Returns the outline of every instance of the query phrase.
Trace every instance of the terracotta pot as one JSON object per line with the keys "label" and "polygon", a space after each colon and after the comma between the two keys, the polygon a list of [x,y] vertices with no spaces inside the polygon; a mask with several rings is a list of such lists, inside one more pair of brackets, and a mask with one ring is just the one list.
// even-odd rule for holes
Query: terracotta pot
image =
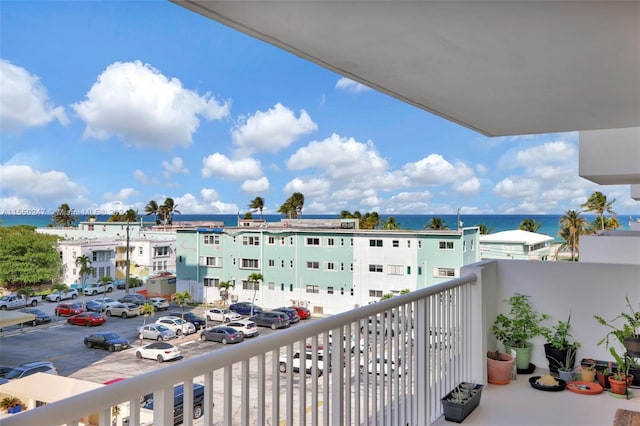
{"label": "terracotta pot", "polygon": [[491,384],[504,385],[509,383],[515,360],[512,356],[506,353],[500,352],[500,360],[495,360],[487,357],[487,364],[488,382]]}
{"label": "terracotta pot", "polygon": [[597,379],[599,384],[605,389],[606,389],[610,388],[609,379],[610,375],[612,374],[605,374],[601,371],[597,371],[596,374]]}
{"label": "terracotta pot", "polygon": [[625,395],[627,391],[627,386],[628,386],[625,381],[626,380],[617,380],[612,378],[614,377],[609,377],[609,381],[611,389],[611,392],[617,394],[621,395]]}
{"label": "terracotta pot", "polygon": [[594,382],[596,377],[596,370],[593,368],[578,367],[577,371],[581,378],[581,381],[590,382]]}

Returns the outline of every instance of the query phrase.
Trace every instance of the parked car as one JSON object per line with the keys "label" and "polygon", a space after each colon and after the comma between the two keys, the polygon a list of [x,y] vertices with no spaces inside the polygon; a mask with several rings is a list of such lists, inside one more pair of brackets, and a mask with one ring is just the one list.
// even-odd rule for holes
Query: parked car
{"label": "parked car", "polygon": [[[324,371],[325,356],[323,351],[315,352],[311,350],[307,350],[303,353],[296,351],[290,361],[286,355],[281,356],[279,360],[279,371],[283,373],[292,368],[294,372],[299,372],[303,368],[307,374],[311,374],[315,371],[318,376],[322,375]],[[330,357],[327,355],[327,364],[330,365]],[[316,365],[314,367],[314,357]]]}
{"label": "parked car", "polygon": [[169,308],[170,306],[168,302],[165,298],[159,297],[155,297],[148,299],[148,301],[147,302],[152,304],[155,309],[157,311],[170,309]]}
{"label": "parked car", "polygon": [[379,375],[384,374],[385,376],[397,374],[399,377],[402,373],[400,364],[396,365],[396,363],[392,360],[388,360],[385,358],[379,358],[375,359],[370,359],[366,367],[363,362],[360,366],[360,373],[362,374],[366,371],[370,374],[375,374]]}
{"label": "parked car", "polygon": [[286,313],[289,318],[290,323],[292,324],[296,323],[300,321],[300,318],[296,310],[288,307],[281,307],[273,309],[273,311]]}
{"label": "parked car", "polygon": [[310,313],[309,309],[299,306],[292,306],[289,308],[295,309],[299,316],[301,320],[310,318],[311,314],[311,311]]}
{"label": "parked car", "polygon": [[0,378],[4,378],[10,371],[14,369],[14,367],[4,365],[0,365]]}
{"label": "parked car", "polygon": [[259,335],[259,331],[256,324],[252,321],[247,319],[238,319],[240,320],[231,321],[225,325],[243,333],[245,338],[247,337],[251,337]]}
{"label": "parked car", "polygon": [[94,300],[90,300],[85,302],[85,307],[86,311],[93,312],[101,312],[102,310],[102,303],[98,302]]}
{"label": "parked car", "polygon": [[[173,424],[176,425],[183,423],[184,407],[184,385],[181,384],[174,387],[174,406],[173,410],[174,418]],[[204,392],[204,386],[193,382],[193,418],[197,419],[203,416]],[[153,394],[148,394],[142,397],[142,409],[153,410],[154,406]]]}
{"label": "parked car", "polygon": [[162,362],[173,359],[179,358],[182,355],[177,347],[166,342],[162,341],[148,344],[141,347],[136,350],[135,354],[138,359],[143,359],[141,358],[157,360],[158,362]]}
{"label": "parked car", "polygon": [[84,312],[85,310],[80,303],[63,302],[58,304],[54,309],[55,316],[72,316]]}
{"label": "parked car", "polygon": [[34,319],[25,323],[30,324],[34,326],[51,322],[51,317],[44,312],[36,308],[24,308],[19,310],[20,312],[35,315]]}
{"label": "parked car", "polygon": [[219,342],[223,344],[232,343],[238,343],[244,341],[244,336],[242,332],[238,331],[233,328],[224,326],[218,326],[203,330],[200,335],[200,339],[203,341],[210,341]]}
{"label": "parked car", "polygon": [[240,319],[243,317],[238,313],[226,308],[213,308],[205,311],[205,315],[208,320],[212,321],[227,322]]}
{"label": "parked car", "polygon": [[146,303],[147,301],[146,297],[140,294],[135,293],[137,294],[129,294],[122,297],[118,299],[118,302],[123,303],[133,303],[137,305],[142,305]]}
{"label": "parked car", "polygon": [[105,323],[106,319],[104,315],[100,313],[94,312],[85,312],[72,316],[67,319],[67,323],[72,325],[91,326],[97,326]]}
{"label": "parked car", "polygon": [[192,312],[186,312],[182,313],[181,311],[174,311],[168,314],[172,316],[183,318],[184,320],[193,324],[196,330],[200,330],[206,326],[206,319],[199,317]]}
{"label": "parked car", "polygon": [[94,312],[104,312],[109,307],[114,304],[120,303],[112,298],[103,297],[97,298],[86,302],[86,310]]}
{"label": "parked car", "polygon": [[269,327],[275,330],[275,329],[289,327],[290,323],[288,316],[285,313],[272,311],[265,311],[253,316],[249,318],[252,321],[258,326]]}
{"label": "parked car", "polygon": [[107,306],[105,310],[105,315],[109,317],[112,316],[117,316],[121,317],[125,319],[130,317],[134,317],[139,315],[139,306],[135,304],[131,303],[127,304],[121,303],[114,303]]}
{"label": "parked car", "polygon": [[11,380],[17,379],[29,376],[36,373],[40,372],[57,375],[58,371],[56,367],[50,362],[46,361],[37,361],[22,364],[14,368],[10,371],[4,377],[0,379],[0,384],[4,384]]}
{"label": "parked car", "polygon": [[94,296],[98,294],[105,293],[110,293],[114,291],[114,287],[113,283],[107,283],[106,285],[102,283],[91,283],[86,285],[84,288],[84,294],[87,296]]}
{"label": "parked car", "polygon": [[261,307],[256,305],[249,302],[238,302],[230,305],[230,310],[235,312],[241,315],[250,315],[259,313],[263,311]]}
{"label": "parked car", "polygon": [[195,333],[196,331],[195,327],[189,322],[182,320],[181,318],[169,316],[163,316],[165,317],[160,317],[156,320],[155,324],[161,324],[167,327],[175,332],[178,336],[183,335],[187,335]]}
{"label": "parked car", "polygon": [[49,294],[44,298],[50,302],[58,302],[63,300],[74,299],[78,298],[78,293],[77,289],[69,289],[64,291],[56,292]]}
{"label": "parked car", "polygon": [[[143,281],[141,279],[137,278],[130,278],[129,284],[129,288],[133,288],[140,287],[143,285]],[[126,280],[122,279],[118,280],[115,281],[116,289],[126,289]]]}
{"label": "parked car", "polygon": [[142,334],[142,339],[148,339],[160,341],[164,341],[173,339],[177,338],[177,334],[172,330],[165,326],[160,324],[149,324],[138,328],[138,335]]}
{"label": "parked car", "polygon": [[111,352],[128,349],[130,345],[128,340],[112,332],[101,332],[88,335],[84,339],[84,343],[87,348],[99,348],[107,350]]}

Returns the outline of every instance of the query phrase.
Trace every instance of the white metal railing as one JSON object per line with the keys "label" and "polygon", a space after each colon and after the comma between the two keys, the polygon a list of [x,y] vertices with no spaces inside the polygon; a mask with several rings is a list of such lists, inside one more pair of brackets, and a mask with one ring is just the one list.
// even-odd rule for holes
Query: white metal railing
{"label": "white metal railing", "polygon": [[[429,425],[442,415],[440,399],[460,381],[472,381],[472,328],[481,320],[471,293],[477,276],[470,274],[463,277],[326,318],[314,321],[164,367],[159,370],[137,376],[3,419],[2,426],[75,425],[93,413],[97,413],[100,425],[111,426],[111,406],[129,403],[128,424],[141,425],[140,396],[154,392],[153,425],[173,424],[173,386],[184,382],[184,424],[193,425],[193,382],[203,383],[204,387],[204,424],[241,425],[354,425],[369,424],[400,425]],[[300,373],[294,372],[291,366],[295,352],[301,352]],[[308,365],[305,354],[308,350],[311,355]]]}

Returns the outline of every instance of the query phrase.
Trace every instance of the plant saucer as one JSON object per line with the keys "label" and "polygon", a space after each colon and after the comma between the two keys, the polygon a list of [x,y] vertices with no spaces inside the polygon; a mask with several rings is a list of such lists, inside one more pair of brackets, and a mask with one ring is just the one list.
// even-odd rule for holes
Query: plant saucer
{"label": "plant saucer", "polygon": [[626,395],[614,393],[610,390],[607,391],[609,395],[615,398],[625,399],[629,399],[633,397],[633,393],[632,390],[628,389],[627,388],[627,393]]}

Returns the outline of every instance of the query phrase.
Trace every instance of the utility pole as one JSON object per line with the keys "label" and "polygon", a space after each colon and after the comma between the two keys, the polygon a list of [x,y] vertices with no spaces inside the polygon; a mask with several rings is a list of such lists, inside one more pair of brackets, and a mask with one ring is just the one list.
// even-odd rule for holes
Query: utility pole
{"label": "utility pole", "polygon": [[129,229],[130,231],[129,223],[127,220],[126,233],[126,259],[125,282],[125,288],[126,294],[129,294],[129,288],[130,268],[130,255],[129,250],[130,238]]}

